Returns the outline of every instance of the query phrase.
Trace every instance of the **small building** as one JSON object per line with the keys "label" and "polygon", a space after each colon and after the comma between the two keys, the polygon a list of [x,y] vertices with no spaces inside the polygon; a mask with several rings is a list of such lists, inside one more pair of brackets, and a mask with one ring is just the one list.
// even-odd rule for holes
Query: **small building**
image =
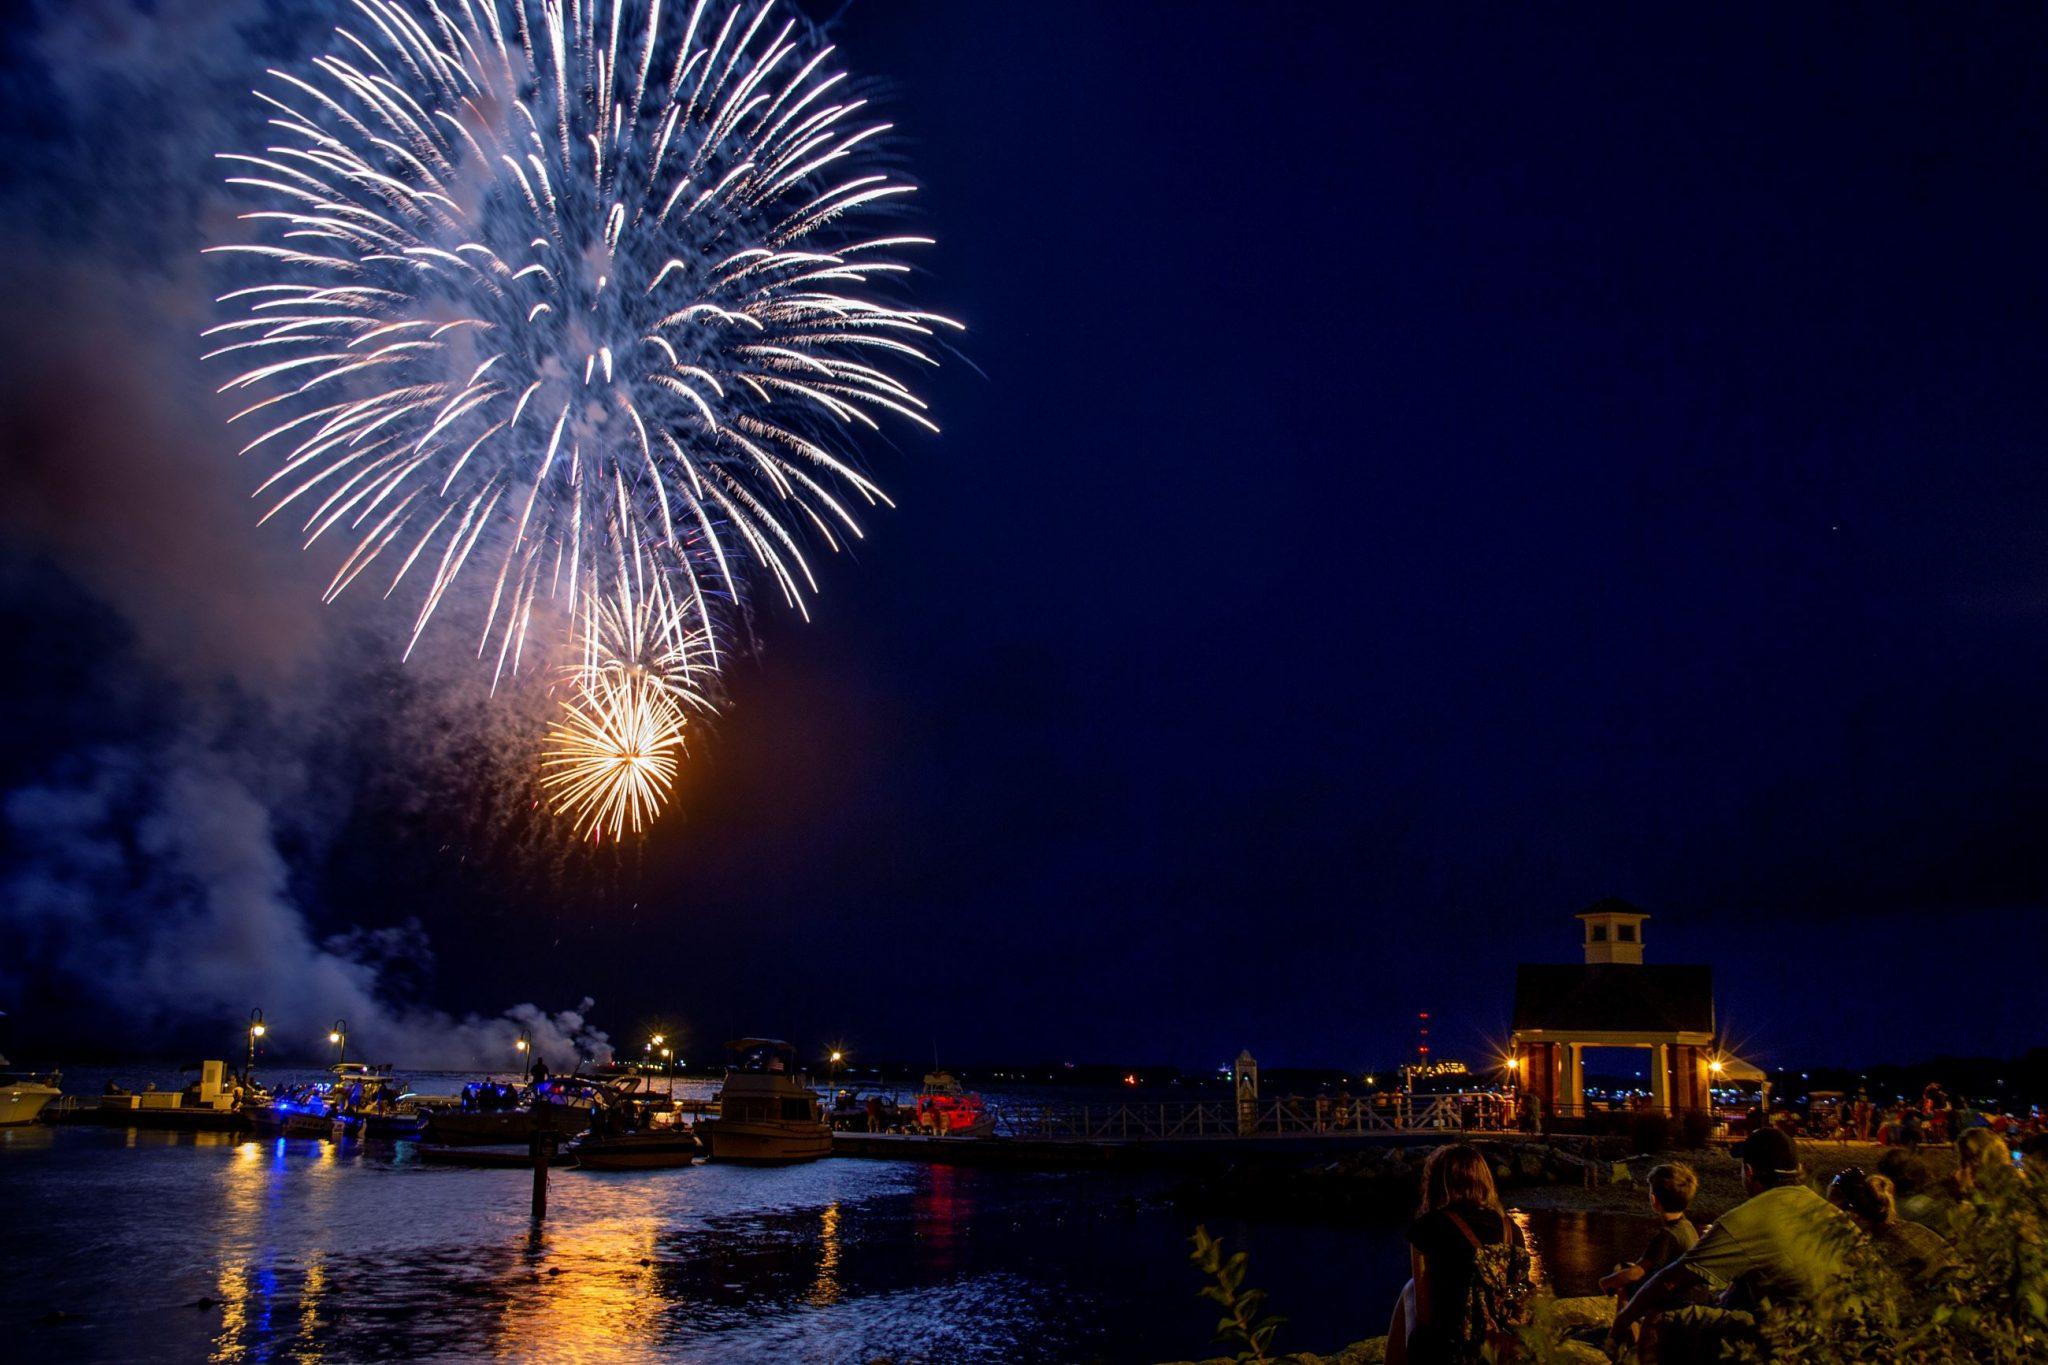
{"label": "small building", "polygon": [[1660,1112],[1711,1111],[1709,1062],[1715,1031],[1711,967],[1700,965],[1651,965],[1644,962],[1643,926],[1649,914],[1625,901],[1608,898],[1581,912],[1583,962],[1578,964],[1524,964],[1518,968],[1513,1019],[1513,1063],[1524,1095],[1542,1101],[1547,1113],[1568,1118],[1585,1112],[1583,1054],[1587,1048],[1647,1048],[1653,1107]]}

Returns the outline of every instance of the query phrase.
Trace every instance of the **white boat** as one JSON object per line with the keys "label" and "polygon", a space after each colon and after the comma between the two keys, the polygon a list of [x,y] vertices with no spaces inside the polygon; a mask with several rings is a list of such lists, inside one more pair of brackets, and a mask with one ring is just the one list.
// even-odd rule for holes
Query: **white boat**
{"label": "white boat", "polygon": [[[60,1095],[61,1072],[29,1073],[0,1071],[0,1127],[25,1125],[34,1122],[48,1103]],[[7,1065],[4,1058],[0,1058],[0,1069]]]}
{"label": "white boat", "polygon": [[721,1092],[717,1117],[700,1119],[695,1129],[711,1161],[764,1165],[789,1164],[819,1159],[831,1154],[831,1129],[824,1115],[818,1094],[794,1067],[794,1047],[780,1040],[744,1039],[728,1045],[733,1057]]}

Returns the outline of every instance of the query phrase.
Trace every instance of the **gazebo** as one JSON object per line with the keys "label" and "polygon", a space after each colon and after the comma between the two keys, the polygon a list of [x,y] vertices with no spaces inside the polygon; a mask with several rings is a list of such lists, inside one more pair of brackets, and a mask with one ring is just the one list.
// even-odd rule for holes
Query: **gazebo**
{"label": "gazebo", "polygon": [[1525,1096],[1541,1100],[1548,1114],[1570,1117],[1585,1113],[1583,1055],[1586,1048],[1647,1048],[1653,1107],[1663,1113],[1711,1110],[1709,1056],[1716,1032],[1710,966],[1644,964],[1643,926],[1649,914],[1627,902],[1609,898],[1581,912],[1583,961],[1579,964],[1524,964],[1518,968],[1513,1021],[1513,1063]]}

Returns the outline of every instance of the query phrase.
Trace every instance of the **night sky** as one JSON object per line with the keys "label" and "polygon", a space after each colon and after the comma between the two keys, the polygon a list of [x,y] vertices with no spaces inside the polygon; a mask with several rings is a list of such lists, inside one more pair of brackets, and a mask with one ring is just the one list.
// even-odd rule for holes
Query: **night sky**
{"label": "night sky", "polygon": [[[878,81],[938,247],[917,297],[971,327],[927,391],[944,432],[868,449],[897,506],[827,570],[811,623],[766,604],[726,714],[692,752],[680,813],[627,853],[550,859],[495,847],[447,764],[355,779],[404,741],[353,723],[292,750],[313,780],[273,808],[292,902],[324,933],[418,922],[434,947],[407,985],[449,1010],[576,1004],[622,1041],[658,1017],[700,1044],[750,1031],[910,1058],[1217,1061],[1248,1045],[1270,1064],[1382,1064],[1410,1045],[1414,1011],[1434,1012],[1440,1051],[1475,1058],[1506,1033],[1514,963],[1576,958],[1575,910],[1611,894],[1646,907],[1651,960],[1712,962],[1724,1029],[1760,1062],[1858,1063],[2041,1045],[2048,809],[2048,401],[2048,42],[2041,16],[1773,9],[1679,16],[1442,7],[860,3],[833,30],[850,67]],[[0,685],[8,789],[69,780],[108,745],[156,753],[185,710],[288,717],[310,653],[337,694],[389,720],[410,687],[373,615],[323,609],[286,533],[258,528],[194,352],[207,289],[189,259],[210,220],[209,119],[304,38],[281,18],[101,2],[23,15],[7,32],[0,217],[10,253],[0,409],[0,616],[16,666]],[[16,924],[15,1022],[50,1037],[75,999]],[[113,299],[125,278],[148,279],[151,343],[130,340]],[[18,819],[4,848],[16,868],[37,855]]]}

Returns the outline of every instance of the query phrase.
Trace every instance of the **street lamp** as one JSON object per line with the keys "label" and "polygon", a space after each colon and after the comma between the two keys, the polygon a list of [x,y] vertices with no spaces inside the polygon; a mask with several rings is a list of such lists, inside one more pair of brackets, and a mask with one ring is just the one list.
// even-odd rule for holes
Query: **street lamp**
{"label": "street lamp", "polygon": [[329,1035],[329,1043],[338,1046],[339,1052],[337,1060],[337,1065],[345,1064],[346,1056],[347,1025],[345,1019],[337,1019]]}
{"label": "street lamp", "polygon": [[248,1035],[248,1060],[245,1069],[245,1081],[252,1077],[258,1042],[267,1033],[262,1008],[252,1008],[249,1016]]}
{"label": "street lamp", "polygon": [[515,1041],[515,1048],[521,1054],[522,1076],[522,1082],[530,1079],[530,1063],[531,1037],[529,1031],[522,1030]]}
{"label": "street lamp", "polygon": [[665,1046],[660,1049],[667,1078],[666,1093],[672,1100],[673,1094],[673,1082],[672,1049]]}

